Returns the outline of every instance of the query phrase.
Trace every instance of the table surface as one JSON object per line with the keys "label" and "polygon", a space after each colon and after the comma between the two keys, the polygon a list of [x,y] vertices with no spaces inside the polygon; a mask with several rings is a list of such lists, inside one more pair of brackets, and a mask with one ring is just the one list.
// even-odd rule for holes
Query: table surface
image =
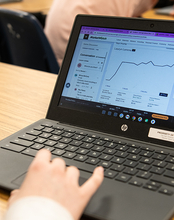
{"label": "table surface", "polygon": [[[57,75],[29,69],[6,64],[0,63],[0,124],[0,140],[27,126],[36,121],[40,119],[45,117],[49,104],[52,94],[57,77]],[[6,209],[7,205],[7,200],[9,196],[7,192],[0,190],[0,220],[2,219],[2,216]]]}
{"label": "table surface", "polygon": [[[43,72],[15,66],[6,64],[0,63],[0,117],[0,140],[36,121],[40,119],[45,117],[49,104],[54,87],[57,77],[56,75]],[[48,11],[51,5],[52,0],[23,0],[23,2],[6,4],[0,6],[11,9],[15,9],[27,11],[29,12]],[[0,220],[1,220],[4,213],[7,207],[7,201],[9,197],[9,193],[0,189]],[[146,18],[161,19],[174,20],[174,17],[170,16],[156,15],[154,10],[150,10],[142,14],[142,18]]]}
{"label": "table surface", "polygon": [[53,1],[54,0],[24,0],[20,2],[10,3],[0,4],[0,8],[1,7],[9,9],[22,10],[22,11],[33,12],[33,13],[38,12],[42,12],[46,14],[49,10]]}

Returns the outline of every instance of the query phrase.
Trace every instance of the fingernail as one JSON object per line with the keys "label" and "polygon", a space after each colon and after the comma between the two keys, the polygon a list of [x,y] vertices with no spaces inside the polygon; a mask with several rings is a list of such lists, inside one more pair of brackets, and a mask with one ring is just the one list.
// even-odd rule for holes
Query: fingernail
{"label": "fingernail", "polygon": [[104,168],[102,166],[98,166],[100,167],[97,167],[97,172],[103,173],[104,172]]}

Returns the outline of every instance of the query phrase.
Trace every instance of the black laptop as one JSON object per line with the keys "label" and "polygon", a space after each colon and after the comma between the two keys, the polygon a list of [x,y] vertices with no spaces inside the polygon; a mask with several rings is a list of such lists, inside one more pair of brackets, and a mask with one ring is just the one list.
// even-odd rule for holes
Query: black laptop
{"label": "black laptop", "polygon": [[21,185],[30,164],[39,149],[43,148],[50,149],[53,157],[62,157],[66,162],[67,166],[73,165],[78,167],[81,174],[80,185],[88,179],[96,166],[101,165],[105,170],[105,178],[100,188],[94,196],[85,210],[84,214],[95,219],[110,220],[164,220],[173,219],[174,207],[174,25],[173,21],[150,20],[131,18],[110,17],[78,15],[75,21],[63,63],[58,78],[46,118],[39,121],[1,141],[0,146],[0,187],[9,190],[17,188]]}

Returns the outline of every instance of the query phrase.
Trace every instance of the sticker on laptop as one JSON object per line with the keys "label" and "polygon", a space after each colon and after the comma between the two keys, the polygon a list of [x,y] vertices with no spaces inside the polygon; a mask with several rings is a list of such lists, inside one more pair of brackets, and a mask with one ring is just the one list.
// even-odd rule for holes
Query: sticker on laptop
{"label": "sticker on laptop", "polygon": [[151,138],[162,140],[172,142],[174,142],[174,132],[160,129],[152,128],[149,129],[148,137]]}

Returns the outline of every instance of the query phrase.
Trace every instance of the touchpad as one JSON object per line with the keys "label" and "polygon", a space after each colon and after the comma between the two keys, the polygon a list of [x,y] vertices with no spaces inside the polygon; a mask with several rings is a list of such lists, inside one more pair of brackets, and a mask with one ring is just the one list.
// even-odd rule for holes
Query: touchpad
{"label": "touchpad", "polygon": [[80,177],[79,180],[79,184],[80,186],[84,184],[82,183],[84,183],[88,180],[86,178]]}
{"label": "touchpad", "polygon": [[22,183],[25,178],[26,174],[26,171],[25,173],[21,175],[11,182],[14,184],[18,186],[21,186]]}

